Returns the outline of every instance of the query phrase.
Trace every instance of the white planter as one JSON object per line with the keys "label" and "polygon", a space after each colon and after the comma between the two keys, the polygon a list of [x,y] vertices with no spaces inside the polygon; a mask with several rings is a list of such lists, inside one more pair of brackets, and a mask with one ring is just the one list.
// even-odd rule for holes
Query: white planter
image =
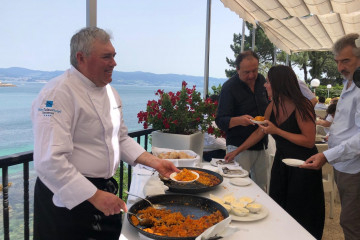
{"label": "white planter", "polygon": [[155,131],[153,132],[152,133],[152,146],[162,148],[168,148],[176,150],[191,150],[198,154],[200,156],[200,160],[202,160],[204,143],[204,137],[203,133],[199,132],[189,135],[176,134],[164,133],[160,131]]}

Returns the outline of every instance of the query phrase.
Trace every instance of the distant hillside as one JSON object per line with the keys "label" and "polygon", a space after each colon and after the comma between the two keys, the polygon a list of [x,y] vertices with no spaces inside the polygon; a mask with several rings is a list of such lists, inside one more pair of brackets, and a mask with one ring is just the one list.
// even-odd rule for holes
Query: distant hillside
{"label": "distant hillside", "polygon": [[[138,72],[124,72],[114,71],[113,76],[113,83],[116,83],[124,85],[136,85],[163,86],[179,86],[183,80],[187,82],[189,86],[195,85],[199,87],[204,85],[204,78],[200,76],[194,76],[175,74],[158,74],[136,71]],[[13,83],[21,81],[34,82],[41,82],[48,81],[53,78],[63,73],[63,71],[48,71],[32,70],[24,68],[13,67],[9,68],[0,68],[0,82],[9,82]],[[217,86],[224,83],[227,79],[219,78],[213,78],[209,77],[209,87],[213,86]]]}

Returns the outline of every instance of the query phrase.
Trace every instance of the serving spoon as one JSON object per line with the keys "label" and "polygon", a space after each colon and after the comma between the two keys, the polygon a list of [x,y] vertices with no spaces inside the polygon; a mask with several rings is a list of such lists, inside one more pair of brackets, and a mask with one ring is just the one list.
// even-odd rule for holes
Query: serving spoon
{"label": "serving spoon", "polygon": [[138,220],[140,225],[146,227],[153,226],[153,221],[149,219],[145,219],[141,218],[134,213],[127,211],[129,212],[125,212],[122,208],[120,211],[124,213],[125,213],[135,216]]}
{"label": "serving spoon", "polygon": [[152,203],[147,199],[135,194],[131,193],[127,192],[129,191],[124,191],[126,194],[134,196],[144,200],[148,202],[153,208],[158,209],[162,209],[166,208],[166,206],[159,204],[154,204]]}

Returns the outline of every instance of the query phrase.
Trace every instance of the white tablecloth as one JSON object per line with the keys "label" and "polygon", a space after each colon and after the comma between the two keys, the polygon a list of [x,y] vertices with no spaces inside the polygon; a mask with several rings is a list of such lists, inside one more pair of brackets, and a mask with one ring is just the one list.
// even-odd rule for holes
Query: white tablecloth
{"label": "white tablecloth", "polygon": [[[270,240],[278,240],[285,239],[299,240],[316,239],[308,232],[287,213],[253,182],[250,185],[243,187],[233,185],[229,182],[230,178],[224,178],[223,183],[210,192],[202,193],[198,195],[208,197],[210,193],[219,196],[223,196],[228,193],[233,193],[237,197],[246,196],[254,198],[258,202],[265,206],[270,211],[267,217],[263,219],[251,222],[232,221],[230,225],[238,227],[241,230],[223,240],[236,240],[240,239],[253,240],[259,240],[263,239]],[[143,188],[150,175],[139,175],[133,172],[132,184],[131,182],[130,192],[143,196]],[[119,240],[131,240],[140,239],[139,234],[129,223],[125,216],[123,223],[121,234]],[[134,197],[129,196],[128,203],[129,209],[134,199]]]}

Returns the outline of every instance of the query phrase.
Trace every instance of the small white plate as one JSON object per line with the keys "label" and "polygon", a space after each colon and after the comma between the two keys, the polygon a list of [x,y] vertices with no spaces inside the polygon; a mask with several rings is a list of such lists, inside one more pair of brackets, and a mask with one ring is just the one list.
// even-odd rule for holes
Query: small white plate
{"label": "small white plate", "polygon": [[175,177],[178,173],[176,172],[172,172],[174,173],[170,174],[170,179],[176,182],[183,183],[190,183],[195,181],[199,178],[199,174],[197,172],[191,171],[191,172],[197,176],[194,180],[188,181],[180,181],[175,179]]}
{"label": "small white plate", "polygon": [[253,123],[263,125],[261,124],[266,124],[266,122],[264,121],[258,121],[251,119],[249,120],[253,122]]}
{"label": "small white plate", "polygon": [[211,165],[216,167],[221,166],[238,166],[238,163],[234,161],[230,162],[227,163],[225,160],[226,159],[212,158],[211,162],[210,163]]}
{"label": "small white plate", "polygon": [[300,165],[304,164],[305,161],[296,159],[288,158],[286,158],[282,160],[282,162],[289,166],[296,167],[300,166]]}
{"label": "small white plate", "polygon": [[240,178],[247,177],[249,174],[249,172],[245,170],[240,167],[236,168],[235,166],[235,169],[233,168],[230,170],[239,170],[242,172],[238,174],[234,173],[224,173],[223,167],[225,167],[227,166],[223,166],[221,167],[219,167],[219,172],[222,176],[232,178]]}
{"label": "small white plate", "polygon": [[231,180],[230,178],[230,183],[237,186],[246,186],[251,184],[251,180],[247,178],[232,178]]}

